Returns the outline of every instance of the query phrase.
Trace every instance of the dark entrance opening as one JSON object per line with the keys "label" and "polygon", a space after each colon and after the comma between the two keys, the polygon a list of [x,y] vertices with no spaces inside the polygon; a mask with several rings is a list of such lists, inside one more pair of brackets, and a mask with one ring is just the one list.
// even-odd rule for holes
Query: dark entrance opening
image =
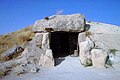
{"label": "dark entrance opening", "polygon": [[64,57],[70,55],[74,53],[74,50],[78,49],[77,48],[77,44],[78,40],[77,42],[78,38],[78,32],[52,32],[51,35],[51,48],[53,52],[53,57],[55,58]]}

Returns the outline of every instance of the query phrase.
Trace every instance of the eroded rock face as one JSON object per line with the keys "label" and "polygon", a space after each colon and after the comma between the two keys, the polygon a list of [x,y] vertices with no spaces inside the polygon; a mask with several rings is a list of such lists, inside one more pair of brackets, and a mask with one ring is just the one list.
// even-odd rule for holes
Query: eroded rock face
{"label": "eroded rock face", "polygon": [[107,66],[105,66],[108,54],[107,52],[101,49],[92,49],[91,53],[92,57],[92,63],[94,67],[99,68],[105,68]]}
{"label": "eroded rock face", "polygon": [[64,31],[69,32],[67,31],[76,32],[80,32],[84,30],[85,22],[86,24],[85,17],[83,15],[79,14],[74,14],[70,15],[55,15],[48,17],[47,18],[36,21],[34,25],[33,26],[33,31],[36,32],[44,32],[49,31],[47,32],[58,31]]}

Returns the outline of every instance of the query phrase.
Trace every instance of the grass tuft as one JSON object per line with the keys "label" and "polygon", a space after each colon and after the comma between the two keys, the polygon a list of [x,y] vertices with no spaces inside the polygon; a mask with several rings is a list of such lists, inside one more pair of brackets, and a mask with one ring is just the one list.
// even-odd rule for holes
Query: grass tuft
{"label": "grass tuft", "polygon": [[114,55],[117,53],[115,52],[119,50],[114,49],[109,49],[109,52],[113,54]]}

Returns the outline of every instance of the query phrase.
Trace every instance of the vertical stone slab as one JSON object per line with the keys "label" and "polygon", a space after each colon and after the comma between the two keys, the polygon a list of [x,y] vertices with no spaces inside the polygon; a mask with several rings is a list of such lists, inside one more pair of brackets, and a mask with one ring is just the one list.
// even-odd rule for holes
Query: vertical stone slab
{"label": "vertical stone slab", "polygon": [[86,41],[79,43],[79,58],[81,62],[81,64],[83,64],[85,66],[91,66],[92,65],[91,56],[90,50],[94,47],[94,44],[87,36],[85,40]]}
{"label": "vertical stone slab", "polygon": [[85,32],[81,32],[83,33],[79,33],[78,38],[78,43],[84,42],[86,38]]}
{"label": "vertical stone slab", "polygon": [[106,66],[105,65],[107,57],[108,56],[106,51],[105,51],[101,49],[92,49],[91,53],[92,55],[92,62],[94,67],[99,68],[105,68]]}
{"label": "vertical stone slab", "polygon": [[50,33],[43,33],[43,37],[42,44],[42,48],[45,52],[47,49],[50,49]]}
{"label": "vertical stone slab", "polygon": [[42,54],[39,61],[39,65],[45,67],[54,67],[54,61],[53,54],[51,49],[47,49],[46,52],[46,54]]}

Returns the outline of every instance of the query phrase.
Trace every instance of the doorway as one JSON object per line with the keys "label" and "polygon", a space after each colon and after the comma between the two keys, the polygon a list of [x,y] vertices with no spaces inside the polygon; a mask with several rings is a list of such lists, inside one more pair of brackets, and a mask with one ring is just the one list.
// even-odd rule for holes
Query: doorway
{"label": "doorway", "polygon": [[74,54],[74,50],[77,50],[78,36],[78,32],[51,32],[51,45],[50,46],[53,52],[53,56],[54,58],[65,57],[69,55],[70,55]]}

